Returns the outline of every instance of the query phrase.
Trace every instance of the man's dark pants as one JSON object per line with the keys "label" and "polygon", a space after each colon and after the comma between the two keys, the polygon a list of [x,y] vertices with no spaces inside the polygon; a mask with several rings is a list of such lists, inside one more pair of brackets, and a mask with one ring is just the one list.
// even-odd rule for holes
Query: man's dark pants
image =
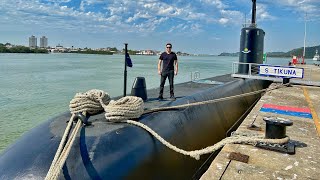
{"label": "man's dark pants", "polygon": [[174,96],[174,84],[173,86],[174,82],[173,83],[174,75],[174,70],[169,70],[171,71],[165,71],[161,73],[161,74],[160,88],[159,97],[163,97],[163,92],[166,79],[168,76],[170,87],[170,96]]}

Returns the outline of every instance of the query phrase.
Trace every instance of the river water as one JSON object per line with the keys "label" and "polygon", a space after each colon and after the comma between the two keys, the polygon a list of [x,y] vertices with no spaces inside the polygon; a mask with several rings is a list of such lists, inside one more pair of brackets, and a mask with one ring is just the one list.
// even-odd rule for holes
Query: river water
{"label": "river water", "polygon": [[[70,101],[77,92],[85,92],[91,89],[100,89],[105,91],[112,97],[118,96],[123,94],[123,84],[124,56],[118,55],[94,55],[72,54],[60,54],[0,54],[0,152],[12,143],[24,133],[44,121],[61,113],[69,110],[68,106]],[[182,56],[177,58],[179,59],[179,74],[175,78],[175,83],[180,83],[190,81],[191,72],[199,71],[201,79],[226,74],[232,72],[232,62],[238,62],[238,57],[204,56]],[[146,78],[146,84],[148,89],[159,87],[160,79],[157,70],[158,56],[131,56],[133,63],[133,68],[128,68],[127,93],[130,93],[133,82],[135,78],[141,76]],[[274,64],[287,64],[290,59],[274,58],[269,58],[267,63]]]}

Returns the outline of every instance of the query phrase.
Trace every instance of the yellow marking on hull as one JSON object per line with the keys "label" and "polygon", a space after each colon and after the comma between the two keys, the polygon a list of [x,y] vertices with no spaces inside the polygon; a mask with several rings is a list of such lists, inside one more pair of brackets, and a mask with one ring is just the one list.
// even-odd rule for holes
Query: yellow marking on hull
{"label": "yellow marking on hull", "polygon": [[311,111],[312,116],[314,121],[314,125],[315,124],[318,135],[319,137],[320,135],[320,122],[317,114],[315,110],[311,100],[310,98],[306,87],[303,87],[303,90],[305,98]]}

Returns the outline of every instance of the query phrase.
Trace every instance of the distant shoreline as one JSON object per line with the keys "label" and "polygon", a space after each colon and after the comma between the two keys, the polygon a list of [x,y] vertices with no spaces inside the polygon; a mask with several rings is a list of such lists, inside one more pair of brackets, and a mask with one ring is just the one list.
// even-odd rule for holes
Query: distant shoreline
{"label": "distant shoreline", "polygon": [[[0,43],[0,53],[10,53],[33,54],[49,54],[53,53],[86,54],[107,55],[120,54],[124,54],[124,52],[120,51],[115,48],[95,49],[96,50],[86,48],[84,49],[66,49],[69,51],[63,51],[63,49],[56,49],[57,52],[54,52],[49,49],[41,48],[33,48],[17,45],[19,46],[12,45],[9,43],[4,44]],[[294,49],[287,52],[266,52],[266,57],[286,58],[290,58],[293,56],[302,57],[304,47],[299,47],[301,48]],[[197,56],[201,57],[201,56],[205,57],[210,56],[220,56],[235,57],[239,57],[240,52],[232,53],[223,52],[218,55],[206,54],[194,54],[184,53],[179,51],[175,53],[179,56]],[[320,50],[320,45],[316,46],[310,47],[305,47],[305,59],[313,58],[314,54],[315,54],[316,50]],[[127,52],[131,55],[155,56],[159,56],[160,51],[147,50],[153,52],[152,54],[146,53],[139,54],[143,51],[129,50]]]}
{"label": "distant shoreline", "polygon": [[[268,57],[285,58],[290,58],[293,56],[302,57],[303,55],[303,47],[299,47],[301,48],[294,49],[287,52],[266,52],[267,56]],[[320,45],[316,46],[308,47],[305,48],[305,58],[308,59],[312,59],[317,49],[320,50]],[[231,53],[224,52],[218,55],[219,56],[228,56],[239,57],[240,53],[241,52]]]}

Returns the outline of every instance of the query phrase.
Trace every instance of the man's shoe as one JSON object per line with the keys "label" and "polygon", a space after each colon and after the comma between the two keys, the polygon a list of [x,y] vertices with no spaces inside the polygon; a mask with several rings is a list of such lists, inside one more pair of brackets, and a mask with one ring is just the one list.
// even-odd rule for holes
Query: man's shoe
{"label": "man's shoe", "polygon": [[172,100],[176,100],[176,99],[174,95],[171,95],[170,98]]}
{"label": "man's shoe", "polygon": [[159,96],[158,99],[159,100],[163,100],[164,99],[163,96]]}

